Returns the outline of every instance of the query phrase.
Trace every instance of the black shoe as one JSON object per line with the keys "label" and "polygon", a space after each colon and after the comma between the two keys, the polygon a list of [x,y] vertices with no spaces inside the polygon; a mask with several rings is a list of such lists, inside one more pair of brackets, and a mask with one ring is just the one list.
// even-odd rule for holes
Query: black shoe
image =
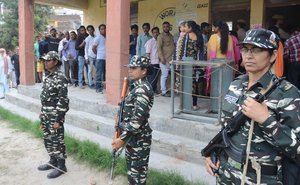
{"label": "black shoe", "polygon": [[55,169],[47,175],[47,178],[51,179],[56,178],[67,172],[66,166],[64,169],[58,169],[60,170],[56,169]]}
{"label": "black shoe", "polygon": [[95,89],[95,85],[89,85],[90,90],[91,89]]}
{"label": "black shoe", "polygon": [[58,162],[57,169],[55,169],[47,175],[47,178],[52,179],[52,178],[56,178],[67,172],[67,169],[65,165],[65,159],[59,159]]}
{"label": "black shoe", "polygon": [[51,166],[47,163],[48,164],[43,164],[39,166],[38,167],[39,172],[40,171],[44,171],[49,170],[54,168]]}
{"label": "black shoe", "polygon": [[57,167],[57,163],[58,163],[56,158],[52,156],[51,155],[49,162],[47,164],[43,164],[39,166],[38,165],[38,170],[43,171],[49,170],[54,168],[51,166]]}
{"label": "black shoe", "polygon": [[162,93],[162,96],[167,97],[171,97],[171,95],[169,91],[165,93]]}
{"label": "black shoe", "polygon": [[96,93],[98,93],[103,94],[103,90],[101,89],[96,89]]}

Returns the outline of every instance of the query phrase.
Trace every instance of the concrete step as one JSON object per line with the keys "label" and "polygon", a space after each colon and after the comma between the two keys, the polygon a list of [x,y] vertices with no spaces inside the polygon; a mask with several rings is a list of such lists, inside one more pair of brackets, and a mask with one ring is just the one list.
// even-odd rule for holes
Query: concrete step
{"label": "concrete step", "polygon": [[[161,170],[173,171],[177,172],[183,176],[188,180],[195,181],[200,181],[204,182],[209,185],[215,184],[215,178],[211,176],[206,172],[205,168],[202,164],[202,160],[195,163],[188,162],[180,159],[168,156],[155,152],[153,147],[151,151],[150,158],[149,167]],[[68,134],[76,138],[83,140],[89,140],[99,144],[103,148],[111,150],[111,135],[108,137],[103,136],[91,131],[73,126],[66,122],[65,127]],[[14,104],[16,102],[10,102],[12,96],[4,100],[0,100],[0,106],[12,112],[20,115],[24,117],[33,121],[38,121],[38,113],[33,111],[33,109],[24,108],[24,107]],[[153,137],[166,137],[169,139],[174,136],[168,135],[159,135],[159,131],[158,133],[153,133]],[[173,143],[177,143],[174,140]],[[195,147],[200,147],[199,145]]]}
{"label": "concrete step", "polygon": [[[218,119],[212,118],[202,117],[200,122],[193,121],[173,118],[170,112],[170,98],[160,97],[155,97],[154,101],[154,105],[150,113],[151,115],[149,120],[152,129],[158,131],[180,136],[196,140],[200,140],[204,142],[209,142],[212,137],[218,132],[221,127],[216,124]],[[95,93],[92,89],[81,89],[70,87],[69,90],[70,105],[70,109],[85,112],[96,115],[100,115],[109,119],[113,118],[116,114],[118,107],[106,104],[105,98],[105,94],[100,95]],[[41,84],[31,86],[18,86],[18,94],[21,94],[31,98],[38,99],[41,91]]]}
{"label": "concrete step", "polygon": [[[167,133],[155,130],[153,130],[153,140],[152,150],[158,153],[181,159],[187,161],[198,164],[203,162],[200,151],[207,144],[201,141],[187,138],[177,135]],[[85,112],[76,110],[70,109],[66,115],[66,124],[68,124],[100,135],[105,137],[112,138],[114,129],[114,120],[110,118],[99,116]],[[6,101],[33,112],[38,113],[40,112],[40,104],[39,100],[19,94],[15,92],[11,92],[6,95]]]}
{"label": "concrete step", "polygon": [[[70,104],[69,105],[71,109],[87,112],[93,114],[106,116],[104,117],[112,117],[115,115],[116,111],[116,106],[106,104],[105,98],[97,96],[95,96],[95,91],[88,88],[82,89],[72,87],[68,87],[68,96],[70,100]],[[33,86],[21,86],[23,85],[18,86],[18,93],[35,99],[40,99],[41,90],[42,86],[41,84],[37,84]],[[106,96],[102,94],[101,94],[101,96]]]}

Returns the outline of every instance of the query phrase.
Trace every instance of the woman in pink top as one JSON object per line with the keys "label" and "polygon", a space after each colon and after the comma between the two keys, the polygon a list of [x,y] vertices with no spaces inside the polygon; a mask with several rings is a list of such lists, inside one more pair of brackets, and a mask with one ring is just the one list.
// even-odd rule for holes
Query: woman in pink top
{"label": "woman in pink top", "polygon": [[[213,26],[212,28],[214,33],[210,38],[208,42],[207,51],[207,57],[208,61],[215,58],[224,58],[231,59],[235,60],[235,58],[232,39],[229,35],[229,29],[227,23],[226,23],[222,21],[214,21],[212,25]],[[207,95],[209,94],[213,97],[220,96],[215,92],[211,91],[211,76],[212,70],[208,65],[206,72],[206,78],[207,84],[206,91]],[[222,85],[226,88],[228,88],[230,81],[227,87],[225,87],[227,85],[226,84]],[[233,76],[233,72],[231,77],[230,75],[230,78],[234,77]],[[218,79],[217,81],[213,82],[214,83],[218,83]]]}
{"label": "woman in pink top", "polygon": [[231,39],[232,37],[233,47],[235,59],[234,62],[234,77],[238,76],[239,75],[243,73],[239,72],[239,62],[241,62],[240,59],[241,61],[240,46],[238,44],[239,42],[237,37],[236,32],[231,31],[230,33]]}
{"label": "woman in pink top", "polygon": [[[222,21],[215,21],[212,28],[214,33],[210,38],[208,43],[207,52],[207,59],[210,60],[216,58],[220,58],[235,59],[233,47],[233,43],[232,39],[229,35],[229,29],[227,23],[226,23]],[[207,68],[207,89],[208,93],[210,89],[210,77],[211,69]]]}

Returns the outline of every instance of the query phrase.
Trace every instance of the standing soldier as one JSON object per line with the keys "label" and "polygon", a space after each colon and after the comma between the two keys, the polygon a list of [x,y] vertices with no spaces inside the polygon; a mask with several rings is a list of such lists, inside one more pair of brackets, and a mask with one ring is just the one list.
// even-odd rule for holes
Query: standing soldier
{"label": "standing soldier", "polygon": [[114,138],[112,145],[113,149],[117,150],[125,145],[126,145],[125,155],[127,168],[128,185],[145,185],[147,176],[149,158],[152,135],[152,129],[151,129],[148,121],[150,109],[152,108],[153,102],[153,91],[151,86],[146,77],[151,73],[151,65],[149,59],[145,57],[136,55],[132,57],[132,58],[128,66],[129,76],[134,82],[134,87],[127,96],[125,100],[123,112],[123,121],[120,126],[122,131],[121,132],[120,138]]}
{"label": "standing soldier", "polygon": [[41,127],[43,132],[44,140],[44,144],[47,151],[50,157],[49,163],[38,166],[38,170],[42,171],[49,170],[55,168],[52,172],[47,175],[48,178],[55,178],[61,175],[67,171],[65,164],[66,155],[65,151],[64,134],[64,120],[65,115],[69,108],[69,100],[67,96],[68,92],[67,86],[67,82],[65,78],[59,69],[62,63],[59,59],[58,53],[54,51],[50,51],[43,57],[42,57],[45,62],[45,67],[50,73],[45,79],[43,83],[42,91],[40,97],[42,106],[41,111],[40,117],[41,121]]}
{"label": "standing soldier", "polygon": [[220,148],[216,164],[213,163],[210,157],[207,157],[205,161],[207,171],[212,175],[216,175],[215,170],[219,170],[217,180],[219,184],[267,184],[269,185],[282,184],[283,180],[282,169],[283,158],[295,159],[299,154],[299,143],[296,138],[300,138],[300,118],[299,114],[300,108],[300,93],[297,88],[287,81],[283,80],[279,85],[266,99],[262,104],[253,99],[259,93],[263,94],[270,89],[276,77],[270,70],[277,56],[277,51],[279,42],[279,38],[273,32],[262,29],[254,29],[247,32],[244,41],[240,43],[241,47],[241,53],[247,74],[239,77],[230,86],[224,102],[222,124],[224,125],[231,124],[230,119],[240,111],[248,118],[240,128],[235,132],[229,135],[224,135],[228,147]]}

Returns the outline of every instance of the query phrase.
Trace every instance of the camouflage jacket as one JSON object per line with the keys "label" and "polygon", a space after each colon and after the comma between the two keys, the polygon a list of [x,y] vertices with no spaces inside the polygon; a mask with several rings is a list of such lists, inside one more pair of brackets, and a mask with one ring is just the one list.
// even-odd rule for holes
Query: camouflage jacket
{"label": "camouflage jacket", "polygon": [[151,133],[152,131],[149,124],[148,119],[150,115],[149,112],[153,105],[153,92],[152,87],[149,82],[145,79],[141,79],[134,82],[134,87],[126,97],[123,112],[123,121],[121,125],[122,132],[120,137],[123,141],[128,139],[133,135],[141,134],[146,133]]}
{"label": "camouflage jacket", "polygon": [[[270,115],[268,119],[262,124],[255,123],[252,140],[250,153],[250,157],[252,157],[262,164],[267,165],[271,165],[280,164],[283,154],[290,158],[292,158],[300,152],[300,142],[296,142],[300,137],[300,118],[299,114],[300,108],[300,94],[299,90],[288,82],[284,80],[277,89],[275,89],[271,95],[264,101],[269,109]],[[248,80],[248,76],[246,75],[240,77],[231,84],[227,93],[223,107],[222,124],[226,125],[228,120],[240,110],[244,100],[249,96],[253,98],[263,89],[267,89],[272,79],[276,77],[270,71],[265,74],[262,77],[259,81],[248,90],[247,91]],[[231,138],[232,141],[237,147],[246,149],[248,134],[250,126],[250,121],[249,118],[239,131],[234,134]]]}
{"label": "camouflage jacket", "polygon": [[69,102],[68,95],[67,82],[65,78],[62,74],[60,70],[57,68],[54,72],[49,74],[45,79],[43,83],[42,91],[40,97],[42,106],[41,110],[41,114],[46,115],[47,115],[48,118],[51,114],[51,116],[55,122],[60,122],[64,117],[66,113],[69,109]]}

